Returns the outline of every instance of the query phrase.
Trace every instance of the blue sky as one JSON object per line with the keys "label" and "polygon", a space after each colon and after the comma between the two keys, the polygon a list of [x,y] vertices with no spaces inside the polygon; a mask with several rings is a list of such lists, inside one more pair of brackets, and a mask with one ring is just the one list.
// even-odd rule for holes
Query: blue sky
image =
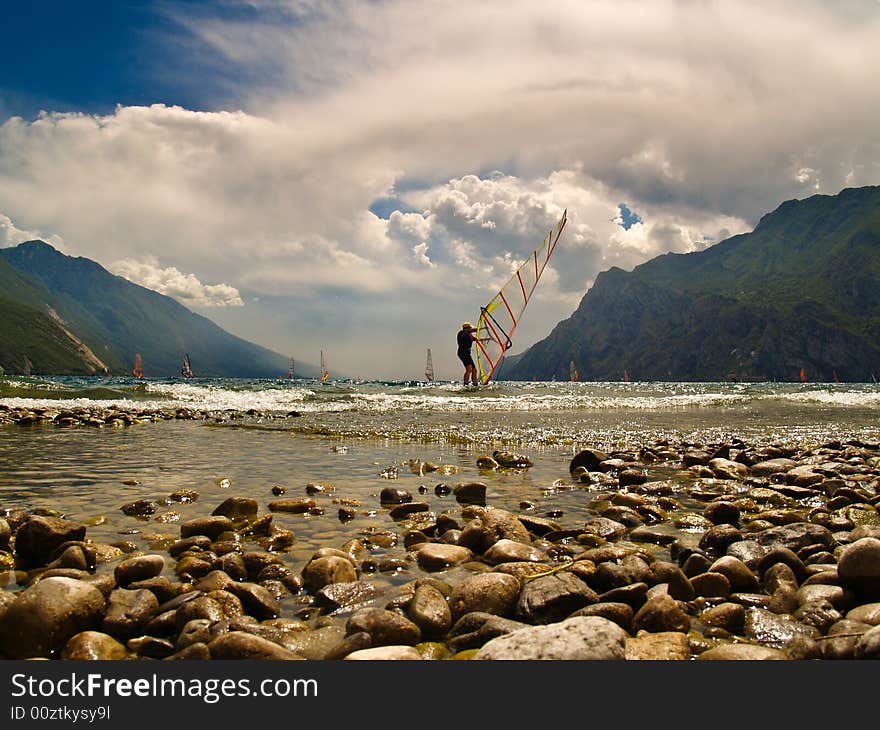
{"label": "blue sky", "polygon": [[340,371],[363,377],[414,379],[423,371],[425,347],[432,347],[438,378],[460,378],[452,339],[462,320],[472,319],[567,208],[569,224],[514,342],[519,352],[569,316],[598,273],[614,265],[629,268],[661,253],[692,251],[752,227],[759,217],[787,199],[880,182],[879,91],[874,76],[880,5],[873,0],[694,3],[671,0],[559,0],[551,10],[529,0],[486,0],[474,3],[332,0],[272,0],[55,2],[4,6],[4,60],[0,70],[0,246],[38,237],[184,302],[239,335],[308,363],[323,348]]}
{"label": "blue sky", "polygon": [[4,26],[15,31],[4,35],[4,56],[9,60],[0,67],[0,96],[5,114],[33,118],[40,110],[83,111],[104,114],[112,112],[116,105],[148,104],[160,98],[192,108],[199,108],[204,102],[198,86],[188,82],[186,77],[162,73],[157,47],[169,42],[184,42],[188,34],[161,12],[157,4],[119,0],[112,2],[85,0],[74,2],[56,0],[46,3],[7,3],[3,10]]}

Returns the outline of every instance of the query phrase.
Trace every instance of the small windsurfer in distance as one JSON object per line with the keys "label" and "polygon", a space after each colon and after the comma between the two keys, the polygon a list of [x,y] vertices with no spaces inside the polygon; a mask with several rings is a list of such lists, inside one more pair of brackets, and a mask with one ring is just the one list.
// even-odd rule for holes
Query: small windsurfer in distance
{"label": "small windsurfer in distance", "polygon": [[472,343],[477,340],[474,334],[476,328],[469,322],[464,322],[461,329],[457,335],[457,343],[458,347],[457,354],[465,367],[463,385],[467,386],[469,382],[475,386],[477,385],[477,369],[471,354]]}

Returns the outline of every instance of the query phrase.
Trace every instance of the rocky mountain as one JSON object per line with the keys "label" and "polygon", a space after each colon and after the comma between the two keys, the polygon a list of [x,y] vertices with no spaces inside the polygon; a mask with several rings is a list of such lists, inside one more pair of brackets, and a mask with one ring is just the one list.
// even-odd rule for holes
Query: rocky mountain
{"label": "rocky mountain", "polygon": [[582,380],[621,380],[626,370],[632,380],[742,381],[797,381],[802,367],[809,381],[869,382],[880,375],[880,186],[871,186],[786,202],[762,218],[752,233],[737,235],[697,253],[662,255],[627,272],[615,267],[600,274],[573,314],[554,328],[550,335],[504,365],[501,379],[527,380],[568,379],[569,364],[573,359]]}
{"label": "rocky mountain", "polygon": [[[283,377],[289,358],[230,334],[206,318],[187,309],[177,301],[114,275],[92,260],[64,255],[43,241],[29,241],[12,248],[0,249],[0,365],[7,374],[97,374],[102,372],[129,374],[136,351],[143,356],[146,376],[178,376],[184,352],[189,354],[197,377]],[[316,370],[298,366],[298,374],[313,375]]]}

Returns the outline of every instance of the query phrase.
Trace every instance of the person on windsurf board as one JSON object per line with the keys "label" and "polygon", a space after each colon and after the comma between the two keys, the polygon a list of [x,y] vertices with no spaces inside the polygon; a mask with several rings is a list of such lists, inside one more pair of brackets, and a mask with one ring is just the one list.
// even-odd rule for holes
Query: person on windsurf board
{"label": "person on windsurf board", "polygon": [[457,335],[457,355],[465,367],[463,383],[466,387],[469,383],[475,386],[477,385],[477,369],[471,353],[472,345],[476,340],[474,333],[477,329],[469,322],[464,322],[461,329]]}

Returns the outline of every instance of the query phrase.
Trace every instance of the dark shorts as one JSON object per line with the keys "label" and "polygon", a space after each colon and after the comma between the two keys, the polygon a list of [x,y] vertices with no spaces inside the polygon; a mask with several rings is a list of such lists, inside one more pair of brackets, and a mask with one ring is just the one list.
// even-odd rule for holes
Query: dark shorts
{"label": "dark shorts", "polygon": [[476,367],[470,352],[459,352],[457,357],[461,360],[465,367],[471,366],[472,367]]}

